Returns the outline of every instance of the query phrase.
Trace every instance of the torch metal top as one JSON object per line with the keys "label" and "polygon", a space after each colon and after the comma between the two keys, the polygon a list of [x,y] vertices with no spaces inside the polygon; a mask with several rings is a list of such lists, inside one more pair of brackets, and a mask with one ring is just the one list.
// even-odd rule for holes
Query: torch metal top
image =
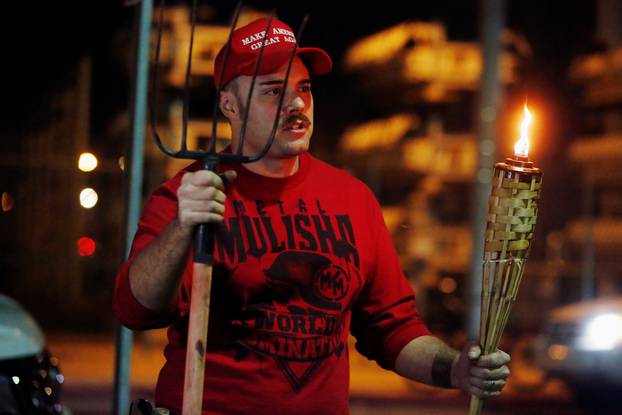
{"label": "torch metal top", "polygon": [[514,158],[508,158],[503,162],[499,162],[495,164],[495,168],[502,170],[510,171],[529,174],[538,175],[543,175],[540,169],[534,166],[533,162],[527,158],[518,156],[520,157]]}

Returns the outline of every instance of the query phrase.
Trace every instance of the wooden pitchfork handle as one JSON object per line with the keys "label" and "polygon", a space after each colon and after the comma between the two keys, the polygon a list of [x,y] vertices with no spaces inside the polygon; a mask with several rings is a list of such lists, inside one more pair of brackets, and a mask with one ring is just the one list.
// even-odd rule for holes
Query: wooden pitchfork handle
{"label": "wooden pitchfork handle", "polygon": [[[188,328],[183,397],[182,415],[200,415],[202,408],[204,385],[205,363],[212,279],[214,244],[215,233],[214,231],[215,223],[203,223],[196,226],[194,233],[194,248],[193,271]],[[213,156],[203,161],[203,169],[215,172],[218,166],[218,159]]]}

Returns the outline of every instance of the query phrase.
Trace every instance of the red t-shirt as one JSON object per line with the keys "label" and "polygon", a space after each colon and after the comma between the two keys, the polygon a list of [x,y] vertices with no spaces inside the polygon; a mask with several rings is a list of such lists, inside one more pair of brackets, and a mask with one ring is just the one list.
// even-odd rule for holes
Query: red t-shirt
{"label": "red t-shirt", "polygon": [[[217,230],[214,272],[209,327],[203,414],[250,414],[343,415],[348,413],[349,368],[347,339],[349,331],[357,338],[356,350],[388,369],[393,369],[396,356],[410,340],[430,333],[419,318],[412,290],[401,271],[399,261],[378,204],[370,190],[354,177],[305,153],[301,156],[299,171],[287,178],[269,178],[255,174],[240,165],[223,165],[219,170],[236,169],[239,177],[227,188],[225,221]],[[194,163],[158,188],[152,195],[141,218],[129,258],[117,275],[113,306],[114,312],[125,326],[137,330],[168,326],[168,344],[164,351],[166,362],[160,373],[156,389],[156,404],[178,414],[182,399],[191,278],[191,262],[186,268],[177,304],[165,313],[157,313],[142,306],[131,293],[128,275],[129,264],[177,215],[176,193],[184,172],[197,170],[200,164]]]}

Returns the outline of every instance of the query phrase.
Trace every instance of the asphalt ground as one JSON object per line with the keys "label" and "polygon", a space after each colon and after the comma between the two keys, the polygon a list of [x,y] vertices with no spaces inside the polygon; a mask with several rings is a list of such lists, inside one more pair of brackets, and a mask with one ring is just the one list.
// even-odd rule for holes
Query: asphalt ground
{"label": "asphalt ground", "polygon": [[[112,413],[115,347],[113,335],[86,335],[82,333],[52,333],[47,335],[48,346],[51,352],[59,358],[65,381],[62,400],[74,415],[107,415]],[[414,383],[382,369],[351,350],[351,415],[385,414],[389,415],[468,414],[469,398],[457,391],[440,389]],[[520,359],[513,359],[511,369],[512,375],[501,397],[486,402],[484,413],[503,415],[524,414],[565,414],[580,415],[593,413],[577,407],[568,388],[561,381],[544,379],[541,373]],[[132,366],[131,371],[132,398],[142,397],[153,400],[152,392],[159,370],[163,363],[162,349],[165,342],[164,330],[137,334],[131,357]]]}

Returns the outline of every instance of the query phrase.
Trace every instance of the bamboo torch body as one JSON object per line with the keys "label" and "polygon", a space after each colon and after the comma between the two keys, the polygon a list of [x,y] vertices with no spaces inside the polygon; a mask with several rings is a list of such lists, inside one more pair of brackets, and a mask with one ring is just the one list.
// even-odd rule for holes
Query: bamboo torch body
{"label": "bamboo torch body", "polygon": [[[515,300],[530,249],[537,217],[537,202],[539,198],[542,182],[542,172],[525,158],[520,157],[495,164],[492,188],[489,200],[489,210],[485,240],[481,305],[480,334],[479,342],[484,354],[491,354],[497,349],[502,334],[508,320],[512,306]],[[472,395],[469,415],[480,415],[484,401]]]}
{"label": "bamboo torch body", "polygon": [[[200,415],[202,408],[204,385],[205,363],[207,347],[208,325],[211,293],[214,245],[214,223],[203,223],[196,227],[194,235],[194,257],[188,328],[182,411],[182,415]],[[210,171],[217,171],[218,158],[209,158],[203,161],[203,168]]]}

